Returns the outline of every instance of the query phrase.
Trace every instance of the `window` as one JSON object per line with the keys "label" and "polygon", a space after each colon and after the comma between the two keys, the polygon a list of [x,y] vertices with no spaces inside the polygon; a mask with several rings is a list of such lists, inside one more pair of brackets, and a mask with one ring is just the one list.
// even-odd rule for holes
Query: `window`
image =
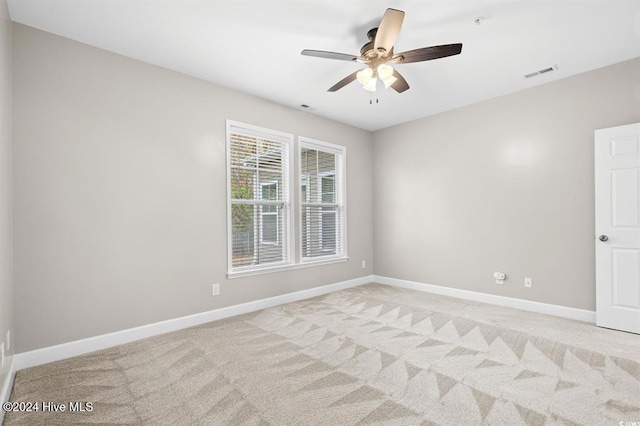
{"label": "window", "polygon": [[290,260],[289,179],[289,154],[291,146],[292,136],[287,134],[231,121],[227,121],[227,152],[229,237],[229,271],[252,270],[288,264]]}
{"label": "window", "polygon": [[[227,120],[227,200],[228,222],[228,274],[230,278],[346,260],[346,214],[344,181],[345,147],[303,138],[298,139],[298,156],[292,156],[293,135]],[[294,206],[290,204],[290,190],[296,181],[295,188],[299,195]],[[294,180],[293,169],[299,172],[298,178]]]}
{"label": "window", "polygon": [[335,257],[343,257],[346,250],[345,234],[344,175],[344,166],[345,148],[327,143],[300,138],[299,145],[300,152],[299,159],[300,181],[300,224],[301,256],[303,262]]}

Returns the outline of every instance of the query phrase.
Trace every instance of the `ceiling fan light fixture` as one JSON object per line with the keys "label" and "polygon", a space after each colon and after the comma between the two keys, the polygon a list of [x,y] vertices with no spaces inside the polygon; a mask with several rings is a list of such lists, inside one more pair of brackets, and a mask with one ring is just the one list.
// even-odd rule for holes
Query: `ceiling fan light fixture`
{"label": "ceiling fan light fixture", "polygon": [[383,63],[377,67],[377,75],[384,84],[385,88],[389,88],[389,87],[398,80],[394,76],[394,71],[393,67],[387,64]]}
{"label": "ceiling fan light fixture", "polygon": [[377,78],[375,77],[371,78],[365,83],[367,84],[363,84],[363,88],[368,91],[373,92],[377,91],[376,90],[377,82]]}
{"label": "ceiling fan light fixture", "polygon": [[373,70],[369,67],[363,69],[357,73],[357,79],[360,84],[364,86],[369,83],[373,76]]}
{"label": "ceiling fan light fixture", "polygon": [[[378,27],[371,29],[367,34],[368,41],[360,50],[360,56],[334,52],[304,49],[301,53],[302,55],[353,62],[364,64],[366,68],[353,72],[328,89],[327,92],[334,92],[340,89],[356,80],[362,85],[364,89],[372,92],[376,91],[378,78],[383,82],[385,89],[390,87],[399,93],[403,93],[410,88],[404,77],[389,64],[424,62],[460,54],[462,50],[462,43],[425,47],[394,54],[395,41],[401,29],[405,13],[399,9],[387,8]],[[476,19],[477,25],[485,18],[481,16]]]}
{"label": "ceiling fan light fixture", "polygon": [[390,65],[382,63],[384,64],[380,64],[377,68],[377,74],[380,79],[384,81],[392,77],[394,71],[393,69]]}

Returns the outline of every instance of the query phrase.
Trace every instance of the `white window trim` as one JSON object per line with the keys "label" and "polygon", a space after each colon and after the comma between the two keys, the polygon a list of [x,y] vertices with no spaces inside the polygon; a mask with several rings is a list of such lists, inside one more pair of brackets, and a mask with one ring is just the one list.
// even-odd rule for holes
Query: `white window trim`
{"label": "white window trim", "polygon": [[[226,170],[227,190],[226,194],[227,212],[227,274],[228,278],[258,274],[276,268],[290,267],[294,261],[294,231],[291,208],[291,184],[294,174],[292,163],[293,146],[294,138],[292,134],[265,128],[227,119],[226,124],[226,135],[225,140],[226,148]],[[246,134],[257,137],[263,137],[267,135],[271,138],[280,142],[284,145],[284,153],[286,150],[288,172],[288,176],[283,176],[283,213],[285,217],[283,227],[288,231],[285,254],[287,261],[262,265],[253,265],[233,268],[233,241],[232,218],[231,181],[230,138],[232,127],[242,129]]]}
{"label": "white window trim", "polygon": [[324,265],[334,264],[348,261],[350,257],[344,256],[342,257],[333,257],[330,259],[322,258],[318,260],[307,261],[303,263],[287,264],[278,266],[274,264],[267,267],[242,270],[238,268],[232,272],[227,272],[227,278],[232,279],[271,273],[275,273]]}
{"label": "white window trim", "polygon": [[[298,153],[296,159],[299,164],[303,147],[304,148],[318,150],[338,155],[341,161],[336,174],[341,173],[342,177],[340,180],[340,191],[335,187],[336,193],[342,194],[342,200],[336,203],[341,207],[342,220],[340,222],[340,230],[342,237],[342,253],[317,257],[304,257],[302,250],[302,203],[304,202],[301,198],[301,183],[299,177],[296,179],[298,199],[296,207],[298,215],[298,228],[297,243],[299,248],[297,260],[299,264],[317,264],[326,262],[339,261],[342,259],[348,259],[347,240],[347,205],[346,178],[347,150],[345,146],[338,145],[305,137],[298,136]],[[297,165],[297,169],[300,170],[300,164]]]}

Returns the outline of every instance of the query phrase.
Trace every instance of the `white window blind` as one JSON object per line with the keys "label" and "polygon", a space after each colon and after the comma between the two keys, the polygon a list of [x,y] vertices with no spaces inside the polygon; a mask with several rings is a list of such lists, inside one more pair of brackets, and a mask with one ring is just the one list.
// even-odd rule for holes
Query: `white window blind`
{"label": "white window blind", "polygon": [[230,230],[229,271],[239,271],[286,264],[290,262],[289,225],[289,151],[291,143],[291,135],[230,121],[227,121],[228,206],[230,219]]}
{"label": "white window blind", "polygon": [[333,257],[342,257],[346,254],[344,188],[344,166],[345,148],[317,141],[312,141],[301,138],[299,142],[300,150],[299,164],[300,176],[300,228],[301,256],[303,261],[310,261]]}

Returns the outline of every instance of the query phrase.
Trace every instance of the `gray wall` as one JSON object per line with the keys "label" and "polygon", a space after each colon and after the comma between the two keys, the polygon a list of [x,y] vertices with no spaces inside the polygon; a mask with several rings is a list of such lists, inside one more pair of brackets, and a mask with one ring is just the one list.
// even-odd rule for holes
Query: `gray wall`
{"label": "gray wall", "polygon": [[[15,261],[17,350],[21,352],[78,339],[372,274],[372,149],[370,133],[272,103],[161,68],[153,66],[14,23],[14,165]],[[349,262],[231,280],[226,280],[225,122],[227,118],[347,146],[348,216]],[[211,283],[221,283],[221,296],[211,297]],[[361,269],[361,260],[367,260],[368,269]]]}
{"label": "gray wall", "polygon": [[[593,196],[593,129],[640,121],[640,63],[638,59],[380,131],[373,134],[30,28],[13,24],[14,132],[15,345],[20,352],[371,274],[374,261],[375,274],[586,309],[594,309]],[[225,124],[228,118],[347,146],[349,262],[247,278],[226,280]],[[3,332],[11,323],[11,141],[10,63],[11,37],[9,23],[2,20],[2,143],[0,195],[1,269],[0,327]],[[495,284],[491,274],[499,269],[510,276],[503,287]],[[220,297],[210,297],[210,283],[222,283]],[[533,289],[523,288],[523,276],[534,277]],[[360,260],[367,260],[367,269],[360,269]]]}
{"label": "gray wall", "polygon": [[[5,354],[14,353],[14,345],[7,351],[6,333],[10,329],[13,335],[13,253],[12,230],[12,26],[5,0],[0,0],[0,342],[5,342]],[[5,381],[10,359],[5,360],[4,369],[0,370],[0,391]]]}
{"label": "gray wall", "polygon": [[[374,136],[374,272],[379,275],[590,310],[595,310],[594,245],[594,196],[593,133],[595,129],[626,124],[640,121],[640,61],[633,60],[376,132]],[[494,271],[504,271],[509,277],[503,286],[496,285],[492,275]],[[533,278],[533,288],[523,288],[524,276]]]}

